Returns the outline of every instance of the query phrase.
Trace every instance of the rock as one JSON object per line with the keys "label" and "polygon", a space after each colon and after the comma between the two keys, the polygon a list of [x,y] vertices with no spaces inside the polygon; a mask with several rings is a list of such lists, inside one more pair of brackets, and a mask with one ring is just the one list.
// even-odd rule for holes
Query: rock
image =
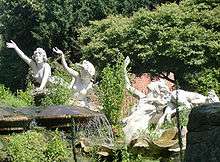
{"label": "rock", "polygon": [[82,148],[87,147],[91,144],[90,143],[89,139],[85,138],[81,138],[79,139],[79,143],[81,147]]}
{"label": "rock", "polygon": [[107,157],[108,155],[109,157],[109,153],[107,152],[102,151],[98,151],[97,154],[103,156]]}
{"label": "rock", "polygon": [[185,155],[185,162],[219,162],[220,160],[220,104],[219,102],[217,103],[207,104],[197,107],[193,109],[189,116],[189,120],[187,128],[188,128],[187,139],[187,143]]}
{"label": "rock", "polygon": [[27,128],[31,121],[31,118],[27,116],[16,112],[14,109],[10,108],[0,108],[0,131],[8,131],[23,130]]}
{"label": "rock", "polygon": [[132,147],[137,148],[145,148],[149,149],[149,145],[150,141],[148,138],[138,138],[138,139],[131,141],[131,143]]}
{"label": "rock", "polygon": [[165,130],[162,134],[160,138],[156,140],[153,140],[153,143],[158,147],[162,149],[163,148],[169,148],[177,144],[178,144],[177,135],[177,129],[175,128],[172,128]]}
{"label": "rock", "polygon": [[113,148],[109,146],[105,145],[102,145],[99,149],[100,150],[96,153],[99,155],[104,156],[106,157],[109,156],[113,154]]}

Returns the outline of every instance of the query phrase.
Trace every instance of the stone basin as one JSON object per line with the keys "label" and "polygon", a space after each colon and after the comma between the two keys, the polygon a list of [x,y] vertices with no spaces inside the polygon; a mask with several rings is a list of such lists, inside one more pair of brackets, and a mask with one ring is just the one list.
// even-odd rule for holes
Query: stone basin
{"label": "stone basin", "polygon": [[36,126],[51,127],[62,127],[69,126],[71,122],[71,118],[74,118],[75,122],[85,122],[90,118],[101,116],[103,116],[103,114],[90,110],[88,108],[72,106],[67,106],[59,105],[59,106],[37,107],[13,108],[0,108],[0,131],[11,130],[22,130],[27,128],[31,125],[30,124],[34,122]]}
{"label": "stone basin", "polygon": [[37,125],[42,126],[53,128],[60,127],[67,127],[71,125],[71,117],[75,119],[73,120],[78,123],[86,123],[89,119],[100,116],[103,116],[103,114],[90,110],[88,108],[73,106],[75,107],[69,106],[63,106],[59,105],[61,106],[50,106],[45,109],[45,108],[37,114],[36,114],[35,118],[37,123]]}
{"label": "stone basin", "polygon": [[22,130],[27,127],[30,123],[32,119],[28,116],[18,113],[16,113],[14,109],[10,108],[0,108],[0,131],[17,130]]}

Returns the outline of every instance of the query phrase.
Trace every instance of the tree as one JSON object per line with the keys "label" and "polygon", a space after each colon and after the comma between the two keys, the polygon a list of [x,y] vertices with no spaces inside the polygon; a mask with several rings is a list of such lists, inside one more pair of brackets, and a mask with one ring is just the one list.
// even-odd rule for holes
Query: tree
{"label": "tree", "polygon": [[[220,4],[216,5],[214,1],[208,5],[206,0],[197,1],[197,3],[191,0],[184,0],[179,6],[175,4],[167,4],[157,8],[157,10],[153,11],[142,9],[134,14],[132,17],[114,16],[109,17],[105,20],[92,22],[91,26],[87,27],[81,29],[81,35],[80,39],[82,46],[82,53],[83,57],[90,60],[102,70],[106,64],[114,64],[117,59],[117,53],[120,52],[125,56],[129,55],[132,61],[133,67],[132,69],[135,73],[139,73],[147,71],[155,74],[159,74],[163,72],[174,72],[182,87],[191,90],[196,90],[197,87],[189,79],[198,76],[208,69],[215,69],[219,72],[220,56],[219,58],[220,42],[219,22],[220,8]],[[216,86],[215,89],[220,93],[219,86]],[[219,80],[218,82],[214,79],[215,84],[219,85]],[[213,77],[215,75],[209,75]]]}

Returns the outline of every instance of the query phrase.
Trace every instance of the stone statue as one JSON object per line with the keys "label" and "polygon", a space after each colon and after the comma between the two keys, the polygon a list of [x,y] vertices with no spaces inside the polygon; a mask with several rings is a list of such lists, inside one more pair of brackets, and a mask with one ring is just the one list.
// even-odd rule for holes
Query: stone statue
{"label": "stone statue", "polygon": [[210,90],[208,93],[208,95],[207,99],[209,103],[211,103],[220,102],[219,98],[215,92],[214,90]]}
{"label": "stone statue", "polygon": [[160,80],[150,82],[147,87],[148,87],[149,91],[149,93],[147,94],[149,102],[152,102],[152,104],[156,104],[156,103],[163,106],[167,104],[167,103],[170,99],[171,91],[169,89],[168,85],[167,85],[165,80],[163,79],[158,79]]}
{"label": "stone statue", "polygon": [[95,74],[95,69],[92,63],[86,60],[84,60],[82,64],[76,64],[79,68],[81,70],[77,71],[73,69],[68,66],[64,56],[63,52],[56,47],[52,49],[54,50],[53,51],[58,54],[62,56],[61,57],[62,64],[66,71],[72,76],[72,80],[68,87],[71,89],[73,89],[74,93],[74,97],[76,100],[76,105],[86,107],[90,107],[89,104],[87,97],[88,92],[92,90],[93,84],[92,79]]}
{"label": "stone statue", "polygon": [[171,121],[171,116],[176,113],[176,108],[175,104],[177,100],[178,104],[179,105],[181,106],[179,110],[180,112],[184,108],[190,109],[196,106],[198,106],[202,104],[209,103],[219,102],[219,99],[214,90],[212,90],[208,92],[208,96],[205,96],[195,92],[191,92],[179,89],[173,91],[170,96],[170,100],[168,102],[163,115],[161,117],[158,122],[156,129],[158,129],[161,127],[165,120],[166,118],[170,123]]}
{"label": "stone statue", "polygon": [[127,90],[128,90],[135,95],[138,99],[138,103],[131,109],[131,113],[128,117],[124,118],[122,122],[126,125],[124,126],[123,130],[125,135],[125,139],[126,143],[130,143],[132,139],[137,138],[141,131],[147,131],[148,129],[149,124],[150,120],[154,115],[156,112],[156,107],[152,104],[150,103],[149,96],[136,89],[133,87],[132,86],[128,77],[127,71],[126,69],[128,65],[130,62],[130,58],[128,57],[127,56],[124,62],[124,71],[126,86]]}
{"label": "stone statue", "polygon": [[162,114],[158,122],[154,131],[156,134],[161,133],[160,129],[162,125],[166,119],[171,123],[171,117],[175,114],[176,110],[176,106],[175,104],[177,100],[179,105],[181,105],[178,110],[182,111],[184,107],[191,109],[192,107],[207,103],[219,102],[219,98],[212,89],[208,94],[208,96],[204,96],[198,93],[194,92],[185,91],[180,89],[172,91],[171,92],[165,80],[159,78],[157,81],[153,81],[148,84],[149,93],[147,95],[136,89],[132,86],[129,80],[126,68],[130,62],[129,56],[125,58],[124,65],[124,71],[126,84],[126,88],[138,98],[137,104],[132,107],[130,115],[121,121],[125,124],[123,129],[125,136],[126,143],[130,143],[133,139],[137,139],[140,136],[141,132],[149,133],[148,127],[150,123],[154,118],[156,114]]}
{"label": "stone statue", "polygon": [[11,48],[15,50],[18,55],[30,66],[32,71],[32,75],[35,80],[40,86],[36,88],[36,91],[42,91],[46,86],[47,82],[52,82],[53,80],[53,78],[51,76],[51,68],[49,64],[47,62],[47,57],[46,53],[42,48],[38,48],[35,50],[33,55],[32,58],[30,58],[23,53],[25,52],[22,52],[16,44],[16,43],[11,40],[10,42],[6,43],[7,48]]}

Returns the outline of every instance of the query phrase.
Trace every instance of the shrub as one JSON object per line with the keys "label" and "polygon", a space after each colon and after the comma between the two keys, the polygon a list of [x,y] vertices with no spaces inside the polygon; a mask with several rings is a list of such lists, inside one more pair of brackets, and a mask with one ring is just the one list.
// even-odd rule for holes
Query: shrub
{"label": "shrub", "polygon": [[7,146],[7,151],[11,161],[16,162],[62,162],[66,161],[70,158],[71,152],[69,148],[68,147],[68,143],[61,138],[61,133],[57,131],[53,132],[47,132],[27,131],[27,132],[11,136]]}
{"label": "shrub", "polygon": [[48,87],[48,93],[43,99],[42,97],[42,102],[41,104],[45,106],[54,105],[67,105],[70,101],[72,93],[71,90],[61,85],[50,85],[52,86]]}
{"label": "shrub", "polygon": [[[132,72],[137,73],[150,72],[155,74],[159,74],[163,72],[173,72],[180,84],[184,89],[188,89],[189,86],[195,88],[191,90],[197,90],[197,87],[187,84],[186,76],[190,74],[197,74],[206,69],[219,69],[219,52],[220,48],[219,44],[220,40],[219,23],[218,15],[220,6],[215,1],[197,0],[195,5],[190,6],[189,4],[193,4],[193,0],[184,0],[180,5],[172,4],[161,5],[157,10],[153,11],[142,9],[134,13],[132,17],[112,16],[100,21],[91,22],[90,26],[81,29],[80,41],[82,45],[82,54],[84,58],[90,60],[96,65],[97,65],[100,71],[109,63],[114,64],[117,60],[117,55],[115,51],[119,51],[125,56],[129,55],[132,61]],[[211,77],[217,78],[212,75]],[[186,3],[190,1],[192,3]],[[208,8],[205,8],[206,4]],[[212,80],[214,78],[208,78]]]}
{"label": "shrub", "polygon": [[192,89],[197,89],[198,91],[199,92],[204,94],[207,95],[207,92],[212,89],[219,95],[220,95],[220,81],[219,83],[220,77],[220,70],[218,69],[212,68],[214,69],[205,69],[200,72],[196,74],[189,74],[186,78],[186,79],[188,82],[188,84],[192,86]]}
{"label": "shrub", "polygon": [[121,58],[119,58],[118,63],[112,67],[108,66],[102,70],[102,79],[98,88],[99,98],[103,107],[103,111],[107,117],[113,125],[117,124],[121,115],[121,108],[122,104],[125,94],[125,84],[123,68],[123,59]]}
{"label": "shrub", "polygon": [[44,153],[46,149],[46,140],[43,135],[43,134],[37,132],[31,131],[29,131],[24,133],[15,135],[12,136],[8,144],[8,152],[10,157],[13,162],[41,162],[45,160],[45,156]]}
{"label": "shrub", "polygon": [[54,136],[51,138],[53,139],[49,139],[49,141],[47,145],[47,148],[45,153],[47,161],[48,162],[62,162],[66,161],[70,158],[71,152],[71,150],[67,147],[69,146],[67,142],[63,140],[60,132],[56,131],[50,135]]}
{"label": "shrub", "polygon": [[1,106],[5,106],[20,107],[30,106],[33,105],[34,101],[34,99],[32,95],[31,94],[30,88],[25,91],[20,91],[22,90],[17,91],[16,95],[13,95],[10,90],[3,85],[0,85],[0,102]]}

